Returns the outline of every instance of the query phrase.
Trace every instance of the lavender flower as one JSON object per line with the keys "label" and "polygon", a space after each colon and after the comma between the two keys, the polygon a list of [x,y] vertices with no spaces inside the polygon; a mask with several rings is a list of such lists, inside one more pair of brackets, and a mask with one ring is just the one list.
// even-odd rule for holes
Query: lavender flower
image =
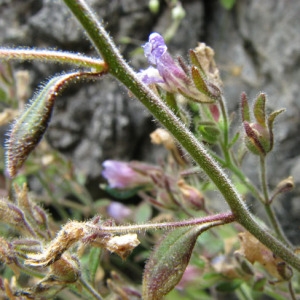
{"label": "lavender flower", "polygon": [[149,41],[143,46],[145,55],[152,66],[151,66],[145,70],[141,70],[138,75],[142,81],[146,84],[157,84],[167,91],[174,93],[179,93],[189,98],[199,102],[208,102],[203,100],[203,93],[197,89],[193,81],[185,72],[180,65],[175,62],[171,56],[167,51],[167,47],[162,36],[157,33],[152,33],[149,37]]}
{"label": "lavender flower", "polygon": [[[136,171],[131,165],[133,163],[129,163],[118,161],[110,160],[106,160],[103,164],[104,169],[102,172],[103,177],[107,179],[108,183],[111,188],[125,189],[129,189],[150,184],[152,183],[151,177],[145,173]],[[143,166],[144,164],[140,164]]]}
{"label": "lavender flower", "polygon": [[128,207],[121,203],[112,201],[107,208],[107,212],[111,218],[112,217],[115,220],[119,222],[121,222],[125,219],[130,216],[131,212],[131,211]]}
{"label": "lavender flower", "polygon": [[[171,56],[167,51],[167,47],[162,36],[157,33],[152,33],[149,37],[149,42],[143,46],[145,55],[152,66],[145,70],[142,70],[139,74],[142,81],[147,84],[156,83],[160,84],[164,84],[163,87],[168,91],[173,92],[177,92],[178,88],[186,90],[187,85],[190,80],[189,79],[181,67],[177,64],[175,62]],[[156,69],[152,67],[156,65]]]}

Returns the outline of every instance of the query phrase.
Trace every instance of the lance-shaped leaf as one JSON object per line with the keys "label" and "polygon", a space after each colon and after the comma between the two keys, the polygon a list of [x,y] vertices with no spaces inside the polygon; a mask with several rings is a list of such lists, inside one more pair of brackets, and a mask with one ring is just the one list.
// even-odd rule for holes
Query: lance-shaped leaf
{"label": "lance-shaped leaf", "polygon": [[[192,65],[191,72],[192,78],[195,85],[198,90],[212,100],[211,101],[212,102],[218,100],[221,94],[221,92],[217,86],[207,81],[203,76],[197,67],[193,66]],[[210,102],[209,101],[205,101],[208,102]]]}
{"label": "lance-shaped leaf", "polygon": [[205,224],[194,227],[176,229],[170,232],[163,238],[155,249],[145,267],[143,282],[143,300],[153,300],[160,299],[172,290],[180,280],[188,264],[197,239],[200,234],[211,227],[221,224],[221,221],[214,222]]}
{"label": "lance-shaped leaf", "polygon": [[220,131],[217,127],[213,122],[201,122],[198,127],[198,130],[201,135],[201,138],[207,142],[212,144],[216,143],[220,135]]}
{"label": "lance-shaped leaf", "polygon": [[266,105],[266,96],[264,93],[260,93],[257,97],[254,103],[254,107],[253,110],[255,118],[258,124],[259,124],[264,127],[266,127]]}
{"label": "lance-shaped leaf", "polygon": [[65,74],[52,78],[35,96],[30,102],[23,113],[19,116],[13,124],[8,134],[8,139],[6,142],[6,163],[8,175],[14,177],[29,155],[39,142],[46,130],[50,120],[55,100],[61,91],[69,82],[83,78],[96,78],[103,73],[79,72],[75,72],[73,73]]}
{"label": "lance-shaped leaf", "polygon": [[273,130],[273,125],[276,117],[280,114],[286,110],[284,109],[281,109],[277,110],[273,112],[269,115],[268,120],[267,119],[269,131],[271,143],[270,148],[270,150],[272,150],[274,142],[274,140],[273,135],[274,137]]}
{"label": "lance-shaped leaf", "polygon": [[198,68],[198,69],[203,77],[203,78],[207,78],[207,77],[203,68],[197,56],[197,55],[194,50],[190,50],[190,60],[192,65]]}

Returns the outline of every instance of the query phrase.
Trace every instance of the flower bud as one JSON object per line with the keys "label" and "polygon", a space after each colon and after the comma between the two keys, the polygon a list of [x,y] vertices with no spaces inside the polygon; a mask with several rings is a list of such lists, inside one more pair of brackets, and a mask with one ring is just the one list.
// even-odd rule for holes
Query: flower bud
{"label": "flower bud", "polygon": [[159,0],[150,0],[148,5],[151,12],[155,14],[158,13],[160,6]]}
{"label": "flower bud", "polygon": [[110,217],[111,217],[116,221],[120,222],[124,221],[127,217],[129,217],[132,212],[128,207],[123,204],[119,202],[111,201],[107,208],[107,212]]}
{"label": "flower bud", "polygon": [[197,189],[192,186],[188,185],[183,179],[179,180],[177,184],[181,192],[183,199],[184,202],[190,207],[195,210],[200,210],[204,208],[204,197],[202,193]]}
{"label": "flower bud", "polygon": [[172,10],[172,18],[177,21],[180,21],[185,17],[186,13],[181,4],[179,2]]}
{"label": "flower bud", "polygon": [[35,236],[35,233],[27,221],[23,212],[19,207],[12,203],[4,200],[0,200],[0,219],[3,223],[4,222],[21,231],[24,235],[28,235]]}
{"label": "flower bud", "polygon": [[214,83],[217,87],[222,87],[223,84],[220,77],[220,73],[218,67],[217,69],[216,63],[214,59],[214,54],[215,56],[214,50],[208,46],[204,43],[199,43],[197,47],[193,50],[190,50],[190,60],[193,66],[197,67],[201,74],[204,78],[208,79],[208,81]]}
{"label": "flower bud", "polygon": [[248,150],[257,155],[263,155],[265,156],[270,150],[270,136],[268,130],[257,123],[252,123],[244,122],[244,128],[246,133],[245,140],[246,145],[248,149]]}
{"label": "flower bud", "polygon": [[104,168],[102,172],[103,177],[107,180],[110,188],[125,189],[132,189],[141,186],[150,185],[152,184],[152,180],[148,173],[158,171],[158,169],[150,165],[136,162],[127,163],[125,162],[111,160],[107,160],[102,164]]}
{"label": "flower bud", "polygon": [[279,274],[282,278],[282,279],[287,281],[291,279],[293,275],[293,271],[291,267],[286,264],[286,263],[282,261],[277,264],[277,270]]}
{"label": "flower bud", "polygon": [[292,176],[289,176],[289,177],[285,179],[278,183],[269,202],[271,203],[277,196],[283,193],[285,193],[291,191],[294,187],[294,180]]}
{"label": "flower bud", "polygon": [[176,149],[176,145],[174,140],[170,133],[164,129],[160,128],[158,128],[150,134],[151,142],[154,144],[161,144],[168,150],[174,150]]}
{"label": "flower bud", "polygon": [[273,131],[273,124],[275,119],[283,110],[275,111],[268,116],[266,114],[266,96],[264,93],[260,93],[257,97],[254,102],[253,111],[255,122],[251,122],[250,111],[247,97],[244,92],[241,96],[241,113],[244,127],[246,135],[245,136],[245,142],[248,149],[254,154],[259,155],[265,156],[272,150],[274,142]]}
{"label": "flower bud", "polygon": [[175,142],[174,138],[171,135],[167,130],[160,128],[159,128],[150,134],[151,142],[154,144],[161,144],[169,151],[170,151],[173,157],[178,164],[182,166],[186,165],[186,161],[183,156],[181,150]]}
{"label": "flower bud", "polygon": [[17,258],[13,248],[11,244],[3,238],[1,236],[0,239],[0,261],[5,263],[6,264],[14,264],[17,260]]}
{"label": "flower bud", "polygon": [[66,283],[67,284],[76,282],[80,276],[81,272],[80,271],[80,265],[78,259],[69,255],[64,254],[60,259],[53,263],[50,267],[51,270],[48,276],[51,280],[52,281],[56,281],[56,284]]}
{"label": "flower bud", "polygon": [[219,107],[215,104],[210,104],[209,107],[209,109],[215,122],[218,122],[220,118],[220,114]]}
{"label": "flower bud", "polygon": [[174,201],[174,197],[175,195],[171,192],[164,189],[158,189],[156,197],[157,203],[162,207],[169,210],[176,209],[178,206],[176,202]]}

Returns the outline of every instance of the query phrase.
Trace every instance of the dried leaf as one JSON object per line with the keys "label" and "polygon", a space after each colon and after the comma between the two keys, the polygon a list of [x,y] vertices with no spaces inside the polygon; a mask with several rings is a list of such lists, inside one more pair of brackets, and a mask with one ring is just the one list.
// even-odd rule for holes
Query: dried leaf
{"label": "dried leaf", "polygon": [[25,264],[33,266],[45,267],[51,265],[61,257],[64,252],[68,249],[75,243],[81,240],[87,233],[87,229],[83,222],[72,221],[68,223],[63,227],[54,240],[50,242],[48,246],[46,247],[42,253],[35,254],[35,253],[28,254],[28,258],[25,262]]}
{"label": "dried leaf", "polygon": [[117,236],[111,237],[107,242],[105,246],[106,249],[119,255],[122,259],[126,259],[129,254],[131,253],[134,248],[140,244],[136,234],[125,234],[127,235]]}
{"label": "dried leaf", "polygon": [[265,246],[252,235],[248,232],[241,232],[239,236],[241,243],[241,248],[238,252],[246,258],[249,262],[253,264],[257,262],[264,267],[267,272],[272,276],[278,279],[284,279],[278,270],[278,266],[283,262],[280,258],[275,257],[273,253]]}

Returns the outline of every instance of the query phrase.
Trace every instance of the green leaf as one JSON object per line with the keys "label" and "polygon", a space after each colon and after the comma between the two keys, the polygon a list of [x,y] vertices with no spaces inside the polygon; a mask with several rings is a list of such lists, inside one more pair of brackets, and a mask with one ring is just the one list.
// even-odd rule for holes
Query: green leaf
{"label": "green leaf", "polygon": [[211,144],[213,144],[217,142],[219,138],[220,134],[220,130],[217,128],[215,124],[211,125],[200,125],[198,128],[199,134],[200,132],[202,139]]}
{"label": "green leaf", "polygon": [[232,292],[240,286],[243,282],[243,281],[239,279],[235,279],[231,281],[225,281],[220,283],[216,286],[216,290],[220,292]]}
{"label": "green leaf", "polygon": [[96,272],[99,266],[100,262],[100,258],[101,250],[103,249],[99,248],[93,248],[90,250],[89,257],[89,276],[91,283],[93,283],[95,282],[95,278]]}
{"label": "green leaf", "polygon": [[271,291],[265,291],[265,295],[266,293],[271,299],[278,300],[284,300],[288,299],[286,297],[286,295],[281,295],[281,294],[274,290],[269,290]]}
{"label": "green leaf", "polygon": [[165,101],[170,108],[177,114],[181,111],[180,110],[174,94],[169,92],[167,92],[165,97]]}
{"label": "green leaf", "polygon": [[0,87],[0,102],[4,102],[5,103],[8,97],[8,96],[5,90]]}
{"label": "green leaf", "polygon": [[134,219],[135,223],[140,224],[144,223],[149,221],[152,215],[152,208],[150,204],[146,202],[142,202],[135,211],[135,214]]}
{"label": "green leaf", "polygon": [[219,99],[221,93],[219,89],[214,85],[209,83],[201,74],[198,68],[194,66],[193,66],[191,70],[191,73],[193,81],[197,89],[206,96],[209,98],[206,100],[204,99],[198,102],[205,103],[211,103]]}
{"label": "green leaf", "polygon": [[273,130],[273,124],[275,120],[276,117],[280,114],[286,110],[284,109],[280,109],[278,110],[277,110],[271,113],[268,118],[268,126],[270,130]]}
{"label": "green leaf", "polygon": [[142,186],[127,190],[123,190],[114,188],[110,188],[108,185],[104,187],[101,186],[108,194],[118,199],[127,199],[132,197],[137,194],[137,192],[144,189],[144,187]]}
{"label": "green leaf", "polygon": [[281,109],[277,110],[271,113],[268,118],[268,125],[270,137],[270,142],[271,140],[270,147],[270,151],[272,150],[274,142],[273,131],[273,125],[275,120],[278,115],[285,111],[285,109]]}
{"label": "green leaf", "polygon": [[234,146],[234,145],[238,140],[240,136],[240,132],[237,132],[229,143],[228,146],[229,149]]}
{"label": "green leaf", "polygon": [[80,72],[75,72],[73,73],[65,74],[52,78],[35,96],[25,110],[16,120],[8,134],[9,138],[6,144],[7,172],[12,177],[14,177],[20,168],[21,168],[28,156],[37,145],[43,136],[48,126],[51,116],[55,100],[63,88],[70,82],[82,78],[86,78],[99,76],[100,73]]}
{"label": "green leaf", "polygon": [[192,65],[196,67],[197,67],[200,72],[201,76],[206,79],[207,77],[203,68],[201,64],[195,51],[194,50],[190,50],[190,60]]}
{"label": "green leaf", "polygon": [[253,290],[262,292],[267,283],[267,278],[263,277],[260,277],[255,279],[252,287]]}
{"label": "green leaf", "polygon": [[172,290],[180,280],[188,264],[197,239],[201,233],[214,225],[214,223],[210,223],[190,228],[182,228],[176,229],[168,233],[160,242],[156,247],[145,267],[143,282],[143,299],[148,300],[163,299],[161,298]]}

